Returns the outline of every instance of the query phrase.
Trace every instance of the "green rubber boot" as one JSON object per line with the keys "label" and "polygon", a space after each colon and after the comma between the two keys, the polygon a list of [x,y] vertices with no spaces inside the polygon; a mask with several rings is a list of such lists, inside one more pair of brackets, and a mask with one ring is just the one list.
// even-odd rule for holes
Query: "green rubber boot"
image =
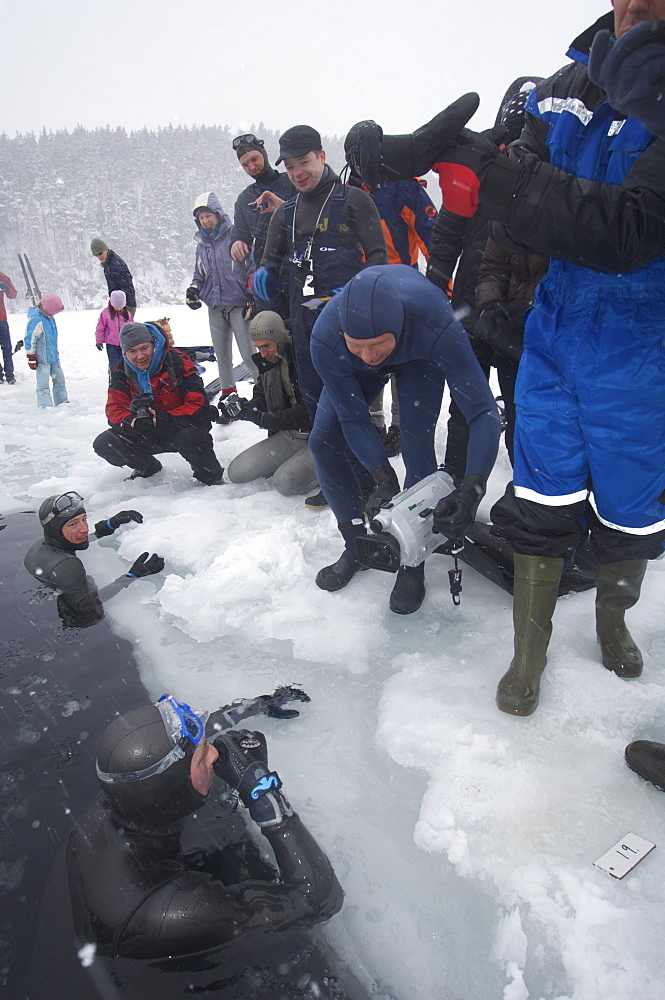
{"label": "green rubber boot", "polygon": [[514,583],[513,616],[515,634],[514,643],[515,653],[509,669],[500,681],[497,689],[496,702],[500,710],[509,714],[528,716],[536,710],[538,703],[540,678],[546,664],[546,654],[552,630],[551,620],[556,604],[560,579],[564,563],[563,558],[552,558],[514,553]]}
{"label": "green rubber boot", "polygon": [[625,624],[624,613],[637,603],[647,566],[647,560],[626,560],[598,566],[596,578],[596,630],[601,649],[602,662],[605,668],[624,678],[635,678],[641,675],[643,667],[642,656]]}

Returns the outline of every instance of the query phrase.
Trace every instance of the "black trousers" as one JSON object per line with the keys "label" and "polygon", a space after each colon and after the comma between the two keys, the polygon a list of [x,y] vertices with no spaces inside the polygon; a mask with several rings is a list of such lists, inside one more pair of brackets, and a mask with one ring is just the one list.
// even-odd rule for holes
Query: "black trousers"
{"label": "black trousers", "polygon": [[223,470],[214,452],[212,439],[209,427],[190,425],[178,426],[171,430],[143,436],[125,432],[122,428],[114,426],[100,434],[93,443],[93,449],[102,458],[110,464],[116,466],[127,466],[140,471],[148,468],[154,455],[165,453],[179,453],[192,467],[194,477],[204,483],[220,480]]}

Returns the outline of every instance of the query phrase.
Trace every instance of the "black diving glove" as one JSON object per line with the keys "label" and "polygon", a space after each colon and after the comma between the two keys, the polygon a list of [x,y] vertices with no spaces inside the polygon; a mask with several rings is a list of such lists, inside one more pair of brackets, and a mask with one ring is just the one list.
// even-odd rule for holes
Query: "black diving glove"
{"label": "black diving glove", "polygon": [[138,511],[132,510],[125,510],[117,513],[105,521],[101,521],[95,524],[94,531],[98,538],[113,534],[118,527],[131,521],[139,523],[143,523],[143,517]]}
{"label": "black diving glove", "polygon": [[433,515],[433,533],[440,533],[451,539],[462,539],[474,521],[477,510],[486,490],[486,481],[479,474],[468,474],[462,481],[459,487],[438,502]]}
{"label": "black diving glove", "polygon": [[248,808],[251,818],[261,827],[276,826],[293,812],[287,800],[281,792],[282,783],[277,773],[269,771],[266,739],[262,733],[245,730],[236,730],[215,737],[213,744],[220,756],[213,766],[216,775],[237,791],[242,802]]}
{"label": "black diving glove", "polygon": [[290,686],[279,686],[272,694],[268,694],[251,699],[239,699],[211,714],[208,723],[212,730],[219,732],[236,725],[253,716],[264,714],[270,717],[282,719],[290,719],[298,717],[300,713],[295,709],[286,709],[282,707],[292,701],[310,702],[310,697],[301,689]]}
{"label": "black diving glove", "polygon": [[377,486],[366,500],[365,512],[369,520],[375,517],[381,508],[389,503],[396,494],[400,492],[399,482],[395,472],[390,463],[377,467],[371,474]]}
{"label": "black diving glove", "polygon": [[126,575],[136,578],[139,578],[158,573],[164,568],[164,559],[156,554],[149,555],[149,552],[143,552],[135,561]]}

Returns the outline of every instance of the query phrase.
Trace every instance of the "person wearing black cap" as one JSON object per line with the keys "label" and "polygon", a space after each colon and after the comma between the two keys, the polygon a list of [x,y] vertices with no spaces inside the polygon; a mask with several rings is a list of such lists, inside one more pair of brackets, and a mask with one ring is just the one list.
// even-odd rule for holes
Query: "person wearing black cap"
{"label": "person wearing black cap", "polygon": [[[155,704],[117,717],[107,727],[100,740],[96,768],[102,793],[73,830],[66,847],[66,862],[74,927],[81,943],[95,944],[97,958],[175,959],[229,945],[223,953],[224,965],[241,950],[252,967],[259,967],[272,933],[310,925],[331,917],[342,905],[343,893],[329,861],[286,799],[279,776],[269,768],[265,735],[247,730],[220,732],[257,713],[289,717],[299,714],[281,707],[289,699],[309,700],[304,693],[287,687],[271,695],[227,707],[211,716],[165,694]],[[222,867],[227,830],[233,828],[238,799],[271,846],[279,872],[256,858],[257,852],[246,833],[242,838],[250,872],[225,879]],[[210,823],[216,849],[192,859],[183,856],[181,837],[192,813],[203,813],[198,824]],[[219,794],[214,817],[205,818],[204,809],[214,783]],[[210,959],[190,968],[212,968]],[[219,733],[210,744],[205,735]],[[252,875],[260,864],[264,874]]]}
{"label": "person wearing black cap", "polygon": [[[38,514],[45,536],[32,545],[24,559],[25,568],[38,581],[60,591],[57,608],[67,623],[80,626],[85,622],[89,624],[103,617],[102,600],[110,598],[135,579],[156,573],[162,570],[165,562],[160,556],[143,552],[124,575],[98,593],[94,580],[87,576],[83,563],[76,553],[89,547],[89,530],[84,498],[74,490],[57,495],[51,495],[41,503]],[[95,524],[93,537],[99,539],[112,535],[121,525],[133,522],[141,523],[144,517],[136,510],[124,510]]]}
{"label": "person wearing black cap", "polygon": [[320,309],[327,299],[365,266],[388,263],[387,251],[379,214],[369,195],[360,189],[346,186],[326,162],[320,134],[312,126],[298,125],[285,131],[279,141],[280,154],[277,164],[282,162],[298,194],[282,205],[273,195],[266,195],[265,200],[276,208],[271,219],[263,259],[252,283],[254,296],[268,308],[283,306],[280,278],[286,287],[291,324],[291,336],[299,383],[305,404],[313,418],[322,386],[321,379],[312,364],[309,347],[310,335]]}
{"label": "person wearing black cap", "polygon": [[191,465],[194,477],[205,485],[217,485],[223,483],[223,470],[215,455],[210,431],[212,418],[203,383],[192,361],[175,348],[170,347],[166,336],[157,324],[132,322],[124,325],[119,336],[123,357],[111,372],[106,408],[110,428],[99,435],[92,444],[95,452],[110,464],[119,467],[127,465],[135,470],[130,478],[148,478],[161,470],[162,466],[154,455],[169,452],[178,452]]}
{"label": "person wearing black cap", "polygon": [[252,181],[237,197],[234,210],[234,223],[231,235],[231,255],[234,260],[241,261],[252,251],[257,266],[262,258],[272,209],[263,203],[261,197],[264,192],[272,192],[279,200],[287,200],[296,194],[296,190],[286,174],[274,169],[269,162],[263,140],[251,134],[243,134],[233,139],[233,147],[242,168]]}
{"label": "person wearing black cap", "polygon": [[[438,503],[434,513],[434,529],[452,539],[462,538],[474,519],[497,453],[500,429],[496,405],[463,328],[456,318],[445,294],[410,266],[398,264],[387,267],[371,267],[359,273],[324,308],[312,332],[312,358],[324,385],[309,441],[319,480],[338,523],[346,548],[338,561],[317,573],[316,585],[331,592],[345,587],[360,568],[354,540],[364,532],[362,494],[348,455],[354,454],[372,477],[375,487],[364,508],[371,519],[401,488],[367,408],[386,378],[396,374],[407,489],[437,470],[434,438],[446,380],[470,427],[465,476],[457,489]],[[424,565],[400,567],[390,600],[391,611],[406,615],[417,610],[425,597]]]}

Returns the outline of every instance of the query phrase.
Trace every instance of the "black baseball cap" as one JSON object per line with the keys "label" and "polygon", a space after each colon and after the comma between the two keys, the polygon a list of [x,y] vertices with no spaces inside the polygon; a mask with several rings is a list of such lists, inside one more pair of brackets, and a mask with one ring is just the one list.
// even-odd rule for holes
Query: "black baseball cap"
{"label": "black baseball cap", "polygon": [[276,161],[277,166],[285,159],[303,156],[312,151],[322,151],[322,143],[320,133],[312,127],[307,125],[299,125],[286,130],[279,139],[279,157]]}

